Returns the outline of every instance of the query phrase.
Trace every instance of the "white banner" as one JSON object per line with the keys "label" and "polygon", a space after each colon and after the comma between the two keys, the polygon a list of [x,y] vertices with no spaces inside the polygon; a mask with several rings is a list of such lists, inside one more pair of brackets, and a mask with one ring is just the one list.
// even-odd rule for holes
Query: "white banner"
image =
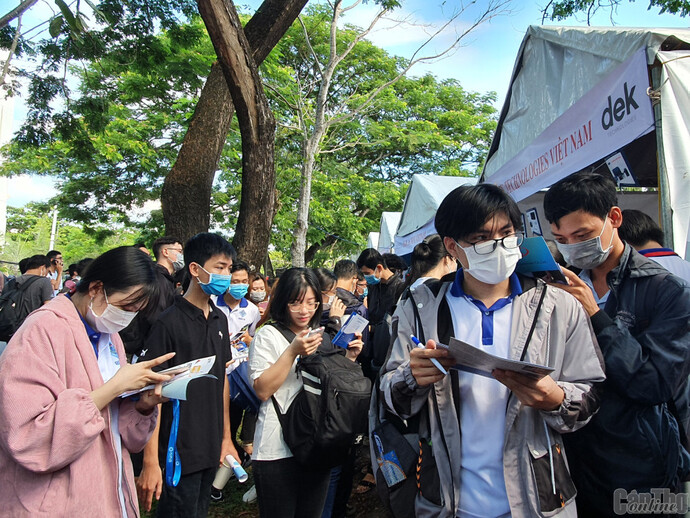
{"label": "white banner", "polygon": [[486,180],[503,187],[515,200],[519,201],[602,158],[612,154],[625,145],[654,129],[654,120],[651,102],[646,92],[649,85],[645,48],[641,48],[576,102],[548,127],[529,145]]}
{"label": "white banner", "polygon": [[394,247],[396,255],[403,256],[412,253],[415,246],[420,243],[429,235],[436,233],[434,218],[433,218],[419,229],[405,236],[395,236],[395,243]]}

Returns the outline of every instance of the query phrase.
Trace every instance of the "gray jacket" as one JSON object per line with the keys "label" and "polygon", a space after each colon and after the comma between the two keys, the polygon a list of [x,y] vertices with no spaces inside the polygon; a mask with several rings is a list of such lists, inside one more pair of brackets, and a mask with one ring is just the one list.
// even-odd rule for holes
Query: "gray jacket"
{"label": "gray jacket", "polygon": [[[565,392],[565,400],[556,411],[540,411],[523,405],[511,393],[507,406],[503,455],[504,475],[512,518],[543,516],[576,516],[574,497],[576,492],[571,480],[562,446],[561,433],[571,432],[585,425],[598,408],[596,384],[605,380],[602,358],[587,315],[576,299],[563,291],[533,280],[520,278],[524,291],[512,301],[511,359],[520,359],[535,316],[537,306],[541,305],[524,361],[553,366],[552,376]],[[445,327],[452,334],[452,322],[448,326],[449,309],[444,299],[453,282],[438,282],[418,286],[409,298],[400,302],[393,318],[394,343],[382,372],[381,389],[386,406],[404,420],[425,411],[428,440],[431,445],[440,483],[440,494],[430,500],[419,494],[416,499],[416,517],[455,517],[459,508],[461,469],[461,428],[459,420],[461,402],[457,390],[457,372],[453,371],[432,387],[418,387],[409,367],[410,334],[419,334],[412,305],[417,306],[425,339],[439,340],[439,327]],[[555,476],[558,497],[552,495],[552,470]],[[557,497],[558,504],[548,501]],[[553,445],[550,457],[548,444]]]}

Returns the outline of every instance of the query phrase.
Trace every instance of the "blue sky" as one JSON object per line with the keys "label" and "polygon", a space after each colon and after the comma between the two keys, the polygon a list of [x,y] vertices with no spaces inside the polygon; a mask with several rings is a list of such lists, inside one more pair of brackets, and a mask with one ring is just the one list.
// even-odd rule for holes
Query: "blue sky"
{"label": "blue sky", "polygon": [[[528,26],[541,23],[541,7],[547,1],[537,2],[514,0],[509,8],[511,13],[498,16],[481,25],[463,40],[463,45],[449,57],[433,64],[420,64],[411,71],[414,76],[429,72],[441,78],[456,78],[466,90],[482,92],[497,91],[497,110],[502,106],[508,86],[516,54]],[[658,15],[658,8],[647,10],[648,0],[632,2],[621,0],[622,4],[613,18],[618,27],[688,27],[688,19],[670,15]],[[390,21],[380,24],[381,28],[372,33],[370,39],[393,54],[409,57],[424,36],[424,31],[419,26],[397,25]],[[450,12],[461,4],[459,0],[446,0],[441,8],[439,0],[402,0],[402,7],[391,15],[396,19],[414,20],[429,27],[438,25],[448,18]],[[8,205],[20,206],[30,201],[45,201],[55,194],[52,179],[20,177],[10,180]],[[355,24],[366,23],[373,15],[376,6],[372,1],[355,8],[345,18],[345,22]],[[15,101],[14,131],[18,128],[26,111],[22,99],[18,97]],[[592,21],[592,25],[611,26],[610,12],[603,9]],[[548,21],[548,25],[587,25],[582,15],[557,24]],[[460,31],[474,19],[475,13],[470,12],[451,30]],[[256,8],[261,2],[254,0],[236,3],[246,6],[245,10],[250,11]],[[439,46],[448,41],[452,34],[441,38]],[[479,4],[486,5],[485,1],[479,0]],[[25,26],[31,22],[25,20]]]}

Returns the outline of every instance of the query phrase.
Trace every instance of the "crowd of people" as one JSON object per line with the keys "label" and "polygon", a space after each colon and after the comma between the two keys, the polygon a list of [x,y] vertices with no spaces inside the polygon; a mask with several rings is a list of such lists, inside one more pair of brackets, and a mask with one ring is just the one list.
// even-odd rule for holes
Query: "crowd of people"
{"label": "crowd of people", "polygon": [[[690,264],[664,246],[664,234],[647,214],[618,207],[615,183],[605,176],[580,171],[549,188],[543,207],[554,237],[553,252],[568,283],[548,282],[516,272],[524,237],[521,214],[514,200],[499,187],[488,184],[457,187],[442,201],[435,218],[436,232],[414,247],[410,267],[398,256],[366,248],[356,260],[340,259],[331,269],[290,268],[271,280],[247,264],[224,237],[203,232],[186,241],[169,235],[156,240],[149,251],[141,244],[120,247],[63,268],[62,254],[55,250],[21,260],[18,278],[2,277],[1,301],[17,293],[16,325],[0,358],[0,501],[7,516],[138,516],[140,506],[162,517],[203,517],[224,492],[213,484],[218,469],[228,457],[252,471],[255,485],[242,496],[245,502],[257,501],[261,517],[344,518],[353,486],[362,491],[383,479],[355,474],[353,458],[370,437],[354,437],[349,450],[334,466],[309,466],[295,459],[280,417],[305,387],[300,358],[334,351],[361,366],[361,373],[372,381],[380,412],[414,435],[413,492],[405,516],[461,517],[618,516],[627,494],[683,493],[690,469],[687,431],[690,421]],[[548,376],[495,368],[489,373],[459,368],[447,345],[458,342],[498,357],[546,367]],[[213,357],[208,376],[190,381],[185,399],[168,399],[163,388],[183,363]],[[334,344],[351,314],[369,322],[341,348]],[[252,394],[237,392],[237,379],[245,380]],[[372,469],[382,463],[372,452]]]}

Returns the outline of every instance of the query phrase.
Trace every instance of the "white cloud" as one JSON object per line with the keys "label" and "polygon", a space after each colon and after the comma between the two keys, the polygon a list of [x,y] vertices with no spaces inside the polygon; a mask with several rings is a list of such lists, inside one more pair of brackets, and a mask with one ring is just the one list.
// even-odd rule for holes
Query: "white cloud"
{"label": "white cloud", "polygon": [[59,193],[55,185],[56,182],[54,178],[29,175],[20,175],[8,179],[7,184],[7,205],[16,207],[20,207],[30,202],[45,202]]}

